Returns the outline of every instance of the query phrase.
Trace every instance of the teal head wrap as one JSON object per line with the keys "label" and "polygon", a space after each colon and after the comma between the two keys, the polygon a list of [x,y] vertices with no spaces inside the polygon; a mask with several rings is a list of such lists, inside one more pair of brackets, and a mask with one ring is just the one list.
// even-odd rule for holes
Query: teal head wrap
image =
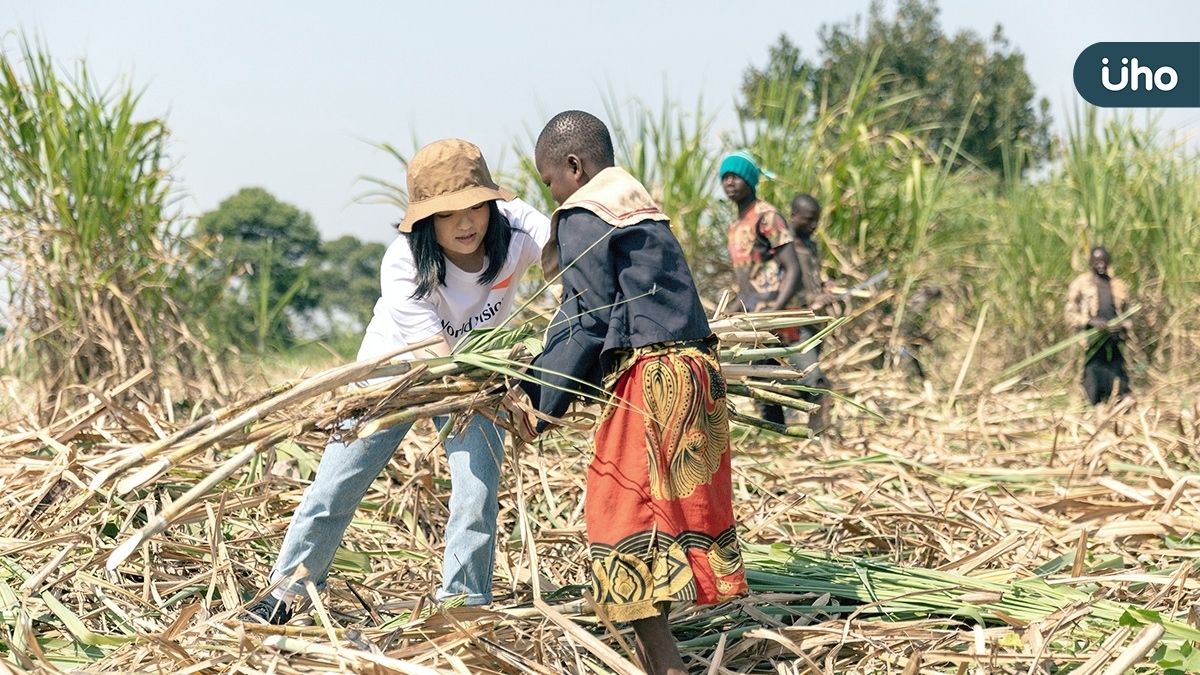
{"label": "teal head wrap", "polygon": [[722,177],[728,173],[733,173],[743,178],[752,189],[756,188],[761,175],[771,179],[774,175],[762,169],[748,152],[742,150],[733,153],[725,157],[720,164],[718,175]]}

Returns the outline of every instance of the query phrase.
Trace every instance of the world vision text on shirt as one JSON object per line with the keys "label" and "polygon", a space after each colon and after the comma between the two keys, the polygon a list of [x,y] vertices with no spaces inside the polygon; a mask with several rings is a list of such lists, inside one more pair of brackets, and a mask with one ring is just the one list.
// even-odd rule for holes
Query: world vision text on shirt
{"label": "world vision text on shirt", "polygon": [[496,301],[487,305],[477,314],[471,318],[460,327],[456,328],[450,325],[445,319],[441,319],[443,331],[452,339],[456,339],[499,315],[499,310],[503,301]]}

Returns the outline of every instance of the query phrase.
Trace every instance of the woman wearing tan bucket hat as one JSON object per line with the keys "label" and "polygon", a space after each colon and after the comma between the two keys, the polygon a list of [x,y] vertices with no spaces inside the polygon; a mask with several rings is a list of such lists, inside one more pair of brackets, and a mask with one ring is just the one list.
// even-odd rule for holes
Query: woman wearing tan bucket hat
{"label": "woman wearing tan bucket hat", "polygon": [[[414,155],[407,168],[408,209],[398,228],[402,235],[390,245],[381,267],[382,292],[358,353],[360,360],[384,354],[439,336],[443,341],[413,356],[446,355],[469,330],[501,323],[512,312],[517,286],[524,273],[540,260],[541,249],[549,237],[549,219],[494,182],[479,148],[465,141],[450,138],[427,145]],[[293,516],[271,576],[272,583],[280,582],[272,593],[247,611],[258,620],[281,625],[291,618],[291,600],[303,591],[306,579],[323,588],[336,550],[357,506],[410,427],[408,423],[347,444],[334,441],[326,447],[315,478]],[[444,442],[452,483],[439,599],[464,595],[468,605],[490,605],[498,510],[498,486],[503,453],[503,431],[478,414]],[[301,564],[308,575],[295,574]]]}

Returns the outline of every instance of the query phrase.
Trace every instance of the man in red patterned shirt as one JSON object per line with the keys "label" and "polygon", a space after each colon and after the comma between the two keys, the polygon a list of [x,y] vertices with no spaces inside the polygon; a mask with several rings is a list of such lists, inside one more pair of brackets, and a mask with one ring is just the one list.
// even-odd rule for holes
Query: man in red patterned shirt
{"label": "man in red patterned shirt", "polygon": [[[728,246],[738,287],[738,301],[744,311],[776,311],[784,309],[795,293],[801,277],[801,267],[793,242],[792,232],[779,210],[767,202],[757,198],[756,190],[762,170],[754,159],[744,150],[724,157],[719,169],[722,186],[727,197],[737,205],[738,217],[728,228]],[[759,406],[763,419],[780,424],[786,423],[782,406],[766,404]]]}
{"label": "man in red patterned shirt", "polygon": [[778,209],[757,197],[756,190],[762,170],[748,153],[741,151],[727,156],[722,162],[719,170],[722,186],[727,197],[737,205],[738,217],[728,228],[728,245],[738,287],[738,298],[744,311],[775,311],[783,309],[795,293],[801,274],[800,264],[792,244],[793,236],[787,222]]}

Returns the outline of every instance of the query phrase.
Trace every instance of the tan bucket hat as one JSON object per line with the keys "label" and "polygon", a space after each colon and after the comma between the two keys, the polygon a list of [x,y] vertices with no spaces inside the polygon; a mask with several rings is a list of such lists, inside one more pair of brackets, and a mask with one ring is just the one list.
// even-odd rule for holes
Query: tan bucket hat
{"label": "tan bucket hat", "polygon": [[411,232],[414,223],[437,213],[467,209],[489,200],[511,201],[517,195],[495,184],[479,148],[473,144],[459,139],[445,139],[428,144],[416,153],[407,165],[408,208],[399,226],[400,232]]}

